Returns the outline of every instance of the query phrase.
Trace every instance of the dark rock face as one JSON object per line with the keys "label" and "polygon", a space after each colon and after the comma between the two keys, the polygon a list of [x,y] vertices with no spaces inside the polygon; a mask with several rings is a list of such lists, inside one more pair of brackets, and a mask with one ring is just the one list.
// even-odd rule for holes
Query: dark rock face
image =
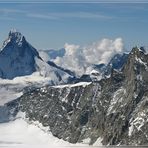
{"label": "dark rock face", "polygon": [[128,57],[128,54],[126,53],[122,53],[124,54],[117,54],[112,58],[108,64],[108,66],[110,66],[114,69],[118,69],[122,68],[126,61]]}
{"label": "dark rock face", "polygon": [[129,55],[128,58],[121,71],[121,72],[112,69],[110,78],[103,79],[98,82],[88,83],[84,87],[84,84],[79,85],[75,85],[51,87],[48,86],[46,87],[27,92],[21,97],[16,108],[26,113],[26,116],[29,120],[42,122],[43,126],[47,126],[54,136],[61,138],[72,143],[82,142],[85,139],[90,138],[90,144],[92,144],[96,141],[98,137],[102,137],[102,143],[105,145],[148,145],[148,118],[147,120],[148,112],[148,55],[138,48],[134,48]]}
{"label": "dark rock face", "polygon": [[122,54],[116,54],[109,62],[105,68],[104,73],[105,75],[109,75],[110,74],[112,69],[114,69],[120,71],[123,67],[127,60],[129,55],[128,53],[124,53]]}
{"label": "dark rock face", "polygon": [[49,61],[48,63],[43,60],[39,55],[38,51],[27,42],[24,36],[20,33],[16,31],[10,31],[8,38],[3,44],[3,46],[1,50],[0,51],[0,77],[4,79],[12,79],[19,76],[23,76],[30,75],[34,72],[38,71],[40,74],[40,76],[46,77],[50,77],[51,81],[50,83],[51,85],[54,84],[68,83],[72,81],[72,79],[75,79],[74,73],[69,70],[64,69]]}
{"label": "dark rock face", "polygon": [[6,79],[12,79],[17,76],[21,76],[28,75],[32,74],[36,69],[35,68],[35,62],[34,58],[37,57],[39,57],[38,53],[35,48],[34,48],[27,42],[25,38],[22,34],[18,32],[10,31],[9,34],[8,38],[3,44],[3,46],[0,52],[0,77]]}
{"label": "dark rock face", "polygon": [[51,66],[61,70],[74,77],[75,78],[76,78],[75,73],[67,69],[65,69],[57,65],[53,62],[51,61],[46,62]]}

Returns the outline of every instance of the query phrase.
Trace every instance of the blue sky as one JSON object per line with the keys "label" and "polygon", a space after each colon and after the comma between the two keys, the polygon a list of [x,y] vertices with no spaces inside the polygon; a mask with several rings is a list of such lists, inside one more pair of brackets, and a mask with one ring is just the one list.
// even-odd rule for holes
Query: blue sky
{"label": "blue sky", "polygon": [[143,46],[143,45],[148,46],[148,3],[0,3],[0,40],[1,44],[6,37],[8,33],[11,28],[15,28],[22,32],[30,43],[35,47],[39,49],[48,49],[53,48],[58,49],[63,47],[65,43],[83,45],[87,45],[97,41],[104,38],[114,39],[120,37],[123,39],[126,49],[130,50],[129,49],[136,45]]}

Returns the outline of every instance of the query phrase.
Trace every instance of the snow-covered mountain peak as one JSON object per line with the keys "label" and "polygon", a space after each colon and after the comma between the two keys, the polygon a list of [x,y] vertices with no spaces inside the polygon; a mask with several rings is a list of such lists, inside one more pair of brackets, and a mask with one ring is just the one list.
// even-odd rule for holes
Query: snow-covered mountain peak
{"label": "snow-covered mountain peak", "polygon": [[11,30],[9,33],[8,39],[12,42],[19,45],[20,47],[25,40],[25,37],[19,32],[15,30]]}
{"label": "snow-covered mountain peak", "polygon": [[14,33],[19,31],[15,28],[13,28],[9,31],[11,32],[15,32]]}
{"label": "snow-covered mountain peak", "polygon": [[9,37],[15,38],[19,38],[23,36],[21,33],[21,32],[14,30],[10,30],[9,33]]}
{"label": "snow-covered mountain peak", "polygon": [[65,70],[60,67],[59,67],[54,64],[48,63],[42,59],[39,55],[38,51],[29,43],[21,33],[13,29],[9,32],[8,37],[4,42],[2,48],[0,52],[0,78],[7,79],[13,79],[16,77],[31,75],[35,72],[38,72],[40,77],[48,77],[51,84],[65,83],[68,82],[71,77],[73,78],[73,76],[70,72]]}
{"label": "snow-covered mountain peak", "polygon": [[146,47],[137,47],[137,46],[133,48],[131,52],[131,54],[137,55],[140,54],[146,54],[146,49],[147,51]]}
{"label": "snow-covered mountain peak", "polygon": [[3,48],[7,46],[9,43],[10,45],[10,43],[19,47],[21,47],[23,44],[24,43],[26,42],[25,37],[19,32],[15,29],[13,29],[9,31],[8,37],[4,42],[2,47],[1,50],[3,50]]}
{"label": "snow-covered mountain peak", "polygon": [[20,76],[29,75],[36,71],[35,66],[35,62],[34,57],[39,57],[37,50],[26,41],[24,36],[21,33],[14,30],[11,30],[8,35],[8,37],[4,42],[2,48],[0,52],[0,77],[3,78],[8,79],[12,79],[17,76]]}

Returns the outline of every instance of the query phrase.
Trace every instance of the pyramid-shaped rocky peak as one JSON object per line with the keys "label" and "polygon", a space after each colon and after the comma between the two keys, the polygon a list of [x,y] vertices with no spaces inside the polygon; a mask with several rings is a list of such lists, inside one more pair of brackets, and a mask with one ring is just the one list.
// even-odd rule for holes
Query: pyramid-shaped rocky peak
{"label": "pyramid-shaped rocky peak", "polygon": [[39,55],[36,49],[32,46],[26,41],[24,36],[19,32],[15,30],[11,30],[8,35],[8,37],[4,42],[0,52],[0,77],[3,78],[11,79],[17,76],[21,76],[28,75],[32,74],[35,70],[35,57],[38,57],[39,59]]}
{"label": "pyramid-shaped rocky peak", "polygon": [[9,33],[8,38],[11,42],[19,44],[17,43],[21,43],[25,41],[25,37],[19,32],[15,30],[11,30]]}
{"label": "pyramid-shaped rocky peak", "polygon": [[49,77],[51,82],[51,84],[63,83],[69,81],[69,79],[71,76],[71,74],[67,71],[60,67],[55,65],[56,64],[47,63],[40,57],[38,51],[30,44],[28,42],[23,35],[19,32],[15,30],[11,30],[8,35],[8,37],[4,42],[2,47],[0,51],[0,78],[7,79],[12,79],[19,76],[23,76],[30,75],[34,72],[38,71],[40,74],[40,76]]}
{"label": "pyramid-shaped rocky peak", "polygon": [[137,47],[133,47],[131,52],[129,53],[136,55],[142,54],[146,54],[146,47],[141,47],[135,46]]}
{"label": "pyramid-shaped rocky peak", "polygon": [[19,46],[20,47],[25,43],[26,43],[25,37],[19,32],[16,30],[12,29],[12,31],[11,29],[8,35],[8,37],[4,42],[1,50],[6,46],[8,45],[6,44],[13,44],[15,46]]}

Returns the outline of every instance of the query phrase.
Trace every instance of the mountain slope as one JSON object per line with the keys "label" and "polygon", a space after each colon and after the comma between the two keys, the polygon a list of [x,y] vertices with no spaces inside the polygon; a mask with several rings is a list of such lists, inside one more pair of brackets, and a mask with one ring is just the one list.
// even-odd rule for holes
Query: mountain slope
{"label": "mountain slope", "polygon": [[35,62],[34,57],[39,57],[38,53],[35,48],[34,48],[27,42],[25,38],[21,33],[13,31],[10,31],[9,34],[8,38],[4,43],[2,48],[0,52],[0,77],[3,78],[11,79],[17,76],[29,75],[35,72]]}
{"label": "mountain slope", "polygon": [[56,66],[54,63],[52,64],[45,62],[39,55],[38,51],[27,42],[25,38],[21,33],[14,30],[13,30],[9,32],[8,38],[3,44],[2,48],[0,52],[0,77],[4,79],[12,79],[19,76],[24,76],[33,74],[34,72],[38,72],[38,75],[41,77],[48,77],[49,79],[49,83],[53,85],[61,83],[67,83],[69,80],[70,79],[74,77],[73,74],[67,71],[66,71],[60,67]]}
{"label": "mountain slope", "polygon": [[72,143],[82,142],[83,141],[88,140],[89,144],[93,144],[96,140],[101,138],[104,145],[148,145],[148,129],[147,119],[148,111],[147,109],[148,103],[148,55],[142,50],[136,47],[130,52],[127,60],[123,66],[122,70],[120,72],[115,70],[111,70],[111,77],[103,79],[97,82],[81,82],[77,84],[69,85],[56,86],[52,87],[48,86],[38,89],[26,92],[23,96],[16,100],[5,104],[5,106],[12,117],[16,115],[18,111],[25,112],[28,119],[32,121],[39,121],[44,126],[48,127],[54,136],[61,138]]}

